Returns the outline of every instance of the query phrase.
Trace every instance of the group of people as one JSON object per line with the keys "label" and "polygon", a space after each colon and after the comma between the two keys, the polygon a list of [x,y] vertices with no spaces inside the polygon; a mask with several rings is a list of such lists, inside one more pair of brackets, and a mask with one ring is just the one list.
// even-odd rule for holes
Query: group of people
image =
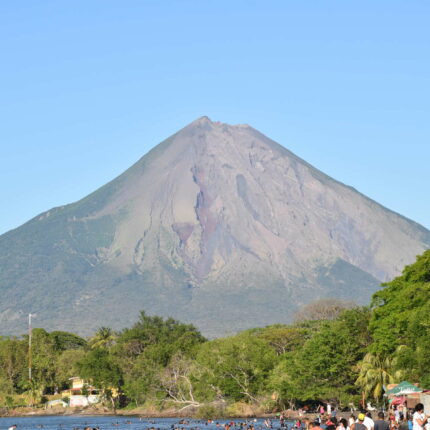
{"label": "group of people", "polygon": [[430,418],[424,414],[424,407],[422,403],[418,403],[413,412],[406,410],[406,408],[398,408],[388,414],[388,419],[385,419],[386,415],[382,412],[378,412],[378,417],[374,422],[370,413],[364,414],[359,414],[354,423],[350,423],[350,429],[353,430],[430,430]]}
{"label": "group of people", "polygon": [[[337,419],[333,413],[328,417],[320,413],[320,415],[313,421],[307,419],[303,421],[297,420],[294,425],[294,430],[430,430],[430,416],[424,415],[424,407],[422,403],[418,403],[412,413],[401,409],[390,412],[388,416],[383,412],[378,413],[377,419],[373,420],[371,412],[363,413],[359,413],[357,417],[353,414],[348,418]],[[280,425],[281,429],[289,430],[282,415],[280,421]]]}

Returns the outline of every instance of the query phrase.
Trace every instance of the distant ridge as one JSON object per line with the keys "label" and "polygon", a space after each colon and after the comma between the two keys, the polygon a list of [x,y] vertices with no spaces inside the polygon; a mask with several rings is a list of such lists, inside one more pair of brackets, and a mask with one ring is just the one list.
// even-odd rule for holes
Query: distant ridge
{"label": "distant ridge", "polygon": [[380,205],[352,188],[331,178],[248,125],[229,125],[201,117],[158,145],[120,176],[78,202],[49,210],[16,229],[0,236],[0,334],[19,334],[25,332],[25,314],[35,313],[38,326],[87,334],[103,324],[120,328],[132,323],[142,308],[151,314],[170,316],[196,324],[208,337],[223,335],[251,327],[289,321],[298,306],[323,297],[334,297],[366,303],[379,284],[399,274],[404,266],[430,246],[430,232],[420,225]]}

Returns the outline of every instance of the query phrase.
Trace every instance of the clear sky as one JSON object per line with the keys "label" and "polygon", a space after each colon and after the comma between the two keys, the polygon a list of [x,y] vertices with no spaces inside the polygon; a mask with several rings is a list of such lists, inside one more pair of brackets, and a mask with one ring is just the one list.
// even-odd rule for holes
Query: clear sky
{"label": "clear sky", "polygon": [[430,228],[430,2],[426,0],[334,1],[173,0],[155,1],[108,0],[38,1],[2,0],[0,6],[0,233],[16,227],[41,212],[80,199],[122,172],[159,142],[198,117],[205,115],[216,121],[250,124],[334,178],[352,186],[382,204]]}

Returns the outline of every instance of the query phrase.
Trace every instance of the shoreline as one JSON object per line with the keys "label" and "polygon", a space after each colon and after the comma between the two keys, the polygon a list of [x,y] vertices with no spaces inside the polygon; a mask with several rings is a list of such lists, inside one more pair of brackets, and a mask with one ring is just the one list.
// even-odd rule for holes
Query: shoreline
{"label": "shoreline", "polygon": [[[81,417],[90,416],[96,417],[98,416],[129,417],[149,419],[168,418],[203,420],[207,418],[195,417],[195,411],[180,411],[172,409],[167,409],[163,411],[136,408],[127,410],[121,409],[115,411],[105,408],[101,409],[89,408],[54,408],[50,409],[34,408],[21,408],[4,411],[0,409],[0,418],[27,417],[69,416]],[[276,419],[277,412],[271,413],[246,413],[239,415],[222,414],[216,418],[210,418],[222,420],[229,419],[233,420],[238,419],[265,419],[267,418]],[[302,417],[295,411],[290,410],[286,417],[287,421],[295,421],[299,419],[302,421],[307,420],[313,421],[320,414],[314,413],[309,413]],[[350,412],[340,412],[337,417],[348,417]]]}

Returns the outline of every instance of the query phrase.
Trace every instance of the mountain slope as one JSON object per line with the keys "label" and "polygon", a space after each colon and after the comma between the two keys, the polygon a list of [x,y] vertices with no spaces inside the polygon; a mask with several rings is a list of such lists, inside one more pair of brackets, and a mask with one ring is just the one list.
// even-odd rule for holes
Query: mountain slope
{"label": "mountain slope", "polygon": [[383,207],[354,190],[332,179],[249,126],[216,123],[203,116],[156,147],[120,176],[79,202],[45,212],[17,229],[0,236],[0,325],[2,333],[21,333],[25,328],[25,313],[35,313],[38,326],[89,333],[100,325],[109,325],[118,328],[133,322],[141,308],[153,314],[170,315],[187,322],[194,322],[208,336],[225,334],[249,327],[287,321],[298,306],[321,297],[338,297],[366,303],[380,282],[394,277],[422,251],[430,246],[430,232],[419,225]]}

